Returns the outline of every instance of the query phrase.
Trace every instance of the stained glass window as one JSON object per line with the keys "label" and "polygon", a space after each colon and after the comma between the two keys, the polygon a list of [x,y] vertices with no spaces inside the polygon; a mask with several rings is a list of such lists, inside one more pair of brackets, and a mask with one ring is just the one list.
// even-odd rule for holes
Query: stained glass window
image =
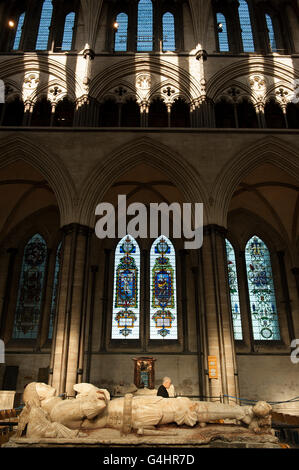
{"label": "stained glass window", "polygon": [[235,340],[241,340],[243,339],[241,318],[240,309],[238,282],[237,272],[236,265],[235,252],[233,247],[230,242],[226,238],[226,249],[228,270],[229,292],[230,290],[231,309],[232,315],[234,336]]}
{"label": "stained glass window", "polygon": [[22,33],[24,22],[25,16],[25,12],[24,12],[19,16],[17,28],[16,32],[13,46],[13,50],[17,50],[19,49]]}
{"label": "stained glass window", "polygon": [[255,48],[254,47],[253,32],[252,34],[251,20],[248,5],[246,0],[239,0],[239,15],[241,30],[242,37],[243,47],[244,52],[254,52]]}
{"label": "stained glass window", "polygon": [[137,51],[153,51],[153,6],[151,0],[140,0],[138,6],[138,20],[137,43]]}
{"label": "stained glass window", "polygon": [[64,51],[68,51],[72,49],[73,35],[75,20],[75,12],[71,12],[66,16],[65,20],[64,31],[61,49]]}
{"label": "stained glass window", "polygon": [[51,0],[45,0],[42,8],[40,21],[36,44],[36,50],[47,50],[48,48],[48,44],[50,28],[52,17],[53,8]]}
{"label": "stained glass window", "polygon": [[13,332],[13,339],[36,339],[38,334],[40,316],[41,312],[45,272],[47,259],[47,246],[45,241],[40,234],[35,234],[26,245],[24,250],[21,274],[19,282],[16,311]]}
{"label": "stained glass window", "polygon": [[265,15],[268,33],[269,46],[271,51],[276,52],[277,50],[277,48],[275,36],[272,19],[271,19],[270,15],[267,14]]}
{"label": "stained glass window", "polygon": [[253,334],[254,340],[280,340],[280,334],[274,287],[272,273],[270,254],[268,249],[264,242],[257,236],[253,236],[248,242],[246,246],[245,253],[248,285]]}
{"label": "stained glass window", "polygon": [[125,13],[119,13],[116,17],[116,23],[118,23],[118,28],[116,32],[115,33],[115,40],[114,49],[116,52],[120,51],[127,51],[127,45],[128,23],[128,15]]}
{"label": "stained glass window", "polygon": [[168,238],[163,235],[153,242],[150,254],[150,339],[177,339],[177,310],[176,287],[176,266],[175,251],[172,243]]}
{"label": "stained glass window", "polygon": [[162,21],[163,31],[163,51],[175,51],[176,47],[175,46],[175,27],[174,16],[172,13],[168,12],[163,15]]}
{"label": "stained glass window", "polygon": [[56,312],[57,304],[57,300],[59,281],[59,276],[61,264],[61,251],[62,243],[60,242],[57,248],[55,262],[54,276],[53,283],[52,293],[51,304],[50,318],[49,327],[48,338],[52,340],[53,334],[54,323]]}
{"label": "stained glass window", "polygon": [[127,234],[118,244],[115,251],[114,274],[113,309],[112,326],[112,339],[139,339],[139,319],[140,309],[139,305],[140,273],[140,251],[139,246],[133,237]]}
{"label": "stained glass window", "polygon": [[229,50],[229,45],[227,29],[226,19],[224,15],[218,12],[216,16],[217,20],[217,26],[219,45],[219,51],[222,52],[228,52]]}

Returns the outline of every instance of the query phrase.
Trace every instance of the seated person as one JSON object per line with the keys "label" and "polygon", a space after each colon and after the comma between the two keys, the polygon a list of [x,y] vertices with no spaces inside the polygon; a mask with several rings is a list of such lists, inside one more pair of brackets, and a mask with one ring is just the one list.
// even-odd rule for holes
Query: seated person
{"label": "seated person", "polygon": [[171,380],[169,377],[165,377],[164,376],[162,386],[161,384],[158,390],[157,395],[165,398],[169,398],[169,395],[168,390],[171,385]]}

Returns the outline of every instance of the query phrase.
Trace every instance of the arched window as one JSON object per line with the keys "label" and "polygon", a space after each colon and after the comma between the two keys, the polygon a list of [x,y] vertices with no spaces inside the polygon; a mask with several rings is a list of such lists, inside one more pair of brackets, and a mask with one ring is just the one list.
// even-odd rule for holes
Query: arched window
{"label": "arched window", "polygon": [[174,101],[174,102],[171,108],[171,127],[190,127],[190,108],[188,104],[184,99],[180,98],[179,98]]}
{"label": "arched window", "polygon": [[166,105],[162,99],[158,98],[155,98],[151,103],[149,109],[148,123],[149,127],[167,127],[168,125],[168,113]]}
{"label": "arched window", "polygon": [[8,102],[3,106],[5,106],[3,119],[2,124],[4,126],[18,126],[22,125],[23,121],[24,111],[24,104],[19,97],[18,97],[13,100],[13,101]]}
{"label": "arched window", "polygon": [[116,23],[118,24],[118,28],[116,32],[115,31],[114,50],[116,52],[127,51],[128,28],[128,15],[125,13],[119,13],[116,17]]}
{"label": "arched window", "polygon": [[248,5],[246,0],[239,0],[239,15],[241,30],[242,37],[243,47],[244,52],[254,52],[255,48],[254,47],[254,43],[252,30],[251,21]]}
{"label": "arched window", "polygon": [[277,101],[273,99],[271,99],[266,103],[265,107],[265,111],[264,109],[266,124],[268,128],[284,128],[287,126],[286,125],[282,109],[281,108]]}
{"label": "arched window", "polygon": [[224,15],[222,13],[218,13],[216,14],[217,24],[217,28],[219,47],[219,51],[222,52],[227,52],[230,50],[229,45],[227,27],[226,19]]}
{"label": "arched window", "polygon": [[60,242],[57,248],[55,262],[54,276],[53,283],[52,291],[51,306],[50,317],[48,335],[48,339],[52,339],[53,335],[53,330],[57,307],[57,300],[59,281],[59,276],[61,265],[61,251],[62,243]]}
{"label": "arched window", "polygon": [[288,103],[287,108],[287,115],[288,127],[292,129],[298,129],[299,127],[299,104],[292,103]]}
{"label": "arched window", "polygon": [[17,297],[17,302],[12,339],[36,339],[38,334],[42,305],[44,286],[45,273],[47,260],[47,246],[45,241],[40,234],[35,234],[27,243],[24,250],[22,265]]}
{"label": "arched window", "polygon": [[46,98],[44,97],[37,101],[34,106],[31,121],[31,126],[50,126],[51,120],[51,111],[52,113],[51,105],[50,101]]}
{"label": "arched window", "polygon": [[176,263],[174,246],[168,238],[162,235],[153,242],[150,253],[150,339],[178,339],[177,328],[177,304],[176,281]]}
{"label": "arched window", "polygon": [[66,97],[62,99],[64,100],[59,101],[59,102],[56,107],[54,117],[54,126],[65,127],[72,126],[73,124],[74,115],[75,107],[74,103],[71,101]]}
{"label": "arched window", "polygon": [[280,340],[280,332],[277,311],[270,255],[269,251],[263,240],[254,235],[247,243],[245,253],[248,286],[250,305],[251,318],[254,340]]}
{"label": "arched window", "polygon": [[270,51],[275,52],[277,52],[277,45],[276,41],[274,28],[273,26],[273,22],[271,17],[269,14],[265,14],[266,23],[267,27],[268,37],[268,43]]}
{"label": "arched window", "polygon": [[126,235],[118,244],[115,251],[114,272],[113,310],[112,317],[112,339],[139,339],[140,292],[140,251],[138,243],[130,235]]}
{"label": "arched window", "polygon": [[136,100],[130,99],[127,102],[122,105],[121,114],[121,126],[124,127],[140,127],[140,108]]}
{"label": "arched window", "polygon": [[18,23],[14,40],[13,49],[14,50],[18,50],[19,48],[22,35],[23,28],[25,17],[25,12],[24,12],[19,16],[18,21]]}
{"label": "arched window", "polygon": [[108,99],[100,105],[99,110],[99,123],[100,127],[115,127],[119,126],[119,107],[117,103],[112,99]]}
{"label": "arched window", "polygon": [[39,27],[35,49],[38,50],[47,50],[48,48],[49,35],[53,9],[52,2],[51,0],[45,0],[42,8]]}
{"label": "arched window", "polygon": [[226,252],[227,256],[228,276],[229,287],[231,304],[231,308],[233,324],[234,338],[236,340],[243,340],[242,327],[240,308],[239,293],[237,271],[236,264],[235,253],[234,249],[230,242],[226,238]]}
{"label": "arched window", "polygon": [[163,51],[175,51],[176,47],[175,40],[175,25],[174,16],[172,13],[168,12],[163,15],[162,19],[163,37]]}
{"label": "arched window", "polygon": [[138,20],[137,43],[137,51],[144,51],[144,52],[153,50],[153,6],[151,0],[139,0],[138,9]]}
{"label": "arched window", "polygon": [[63,51],[68,51],[72,49],[75,20],[75,16],[76,16],[75,12],[69,12],[71,13],[67,14],[65,20],[63,37],[61,49]]}
{"label": "arched window", "polygon": [[238,128],[257,128],[258,126],[258,121],[256,112],[254,107],[251,101],[244,99],[243,101],[237,104]]}
{"label": "arched window", "polygon": [[236,126],[236,122],[234,112],[234,105],[231,103],[227,101],[223,99],[215,104],[215,111],[216,127],[221,128],[235,128]]}

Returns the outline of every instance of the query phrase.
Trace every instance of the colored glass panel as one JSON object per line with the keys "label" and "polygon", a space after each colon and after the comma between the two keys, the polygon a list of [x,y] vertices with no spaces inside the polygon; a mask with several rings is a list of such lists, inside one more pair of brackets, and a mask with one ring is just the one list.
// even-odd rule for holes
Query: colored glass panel
{"label": "colored glass panel", "polygon": [[40,21],[36,44],[35,50],[47,50],[48,48],[49,33],[50,31],[49,29],[51,24],[53,8],[51,0],[45,0],[43,4]]}
{"label": "colored glass panel", "polygon": [[16,32],[13,46],[13,50],[17,50],[19,49],[22,33],[24,22],[25,16],[25,12],[19,16],[17,28]]}
{"label": "colored glass panel", "polygon": [[162,235],[154,241],[151,248],[150,259],[150,339],[177,339],[177,311],[176,288],[176,264],[174,247],[168,238]]}
{"label": "colored glass panel", "polygon": [[128,15],[124,13],[119,13],[116,18],[116,21],[119,25],[117,30],[115,34],[115,44],[114,49],[116,52],[120,51],[127,51],[127,44],[128,22]]}
{"label": "colored glass panel", "polygon": [[248,242],[246,246],[245,253],[248,285],[250,304],[251,316],[254,340],[280,340],[280,334],[276,303],[274,286],[273,281],[270,254],[268,249],[264,242],[257,236],[253,236]]}
{"label": "colored glass panel", "polygon": [[226,19],[224,15],[220,13],[217,13],[216,18],[217,16],[218,41],[219,39],[219,51],[222,52],[228,52],[229,50],[229,45],[227,29]]}
{"label": "colored glass panel", "polygon": [[12,337],[15,339],[36,339],[38,334],[39,322],[41,313],[44,281],[47,258],[47,246],[44,239],[39,234],[35,234],[29,241],[25,247],[24,252],[20,279],[19,283],[16,312]]}
{"label": "colored glass panel", "polygon": [[73,36],[75,20],[75,12],[71,12],[66,16],[65,20],[64,31],[61,50],[62,49],[64,51],[68,51],[72,49]]}
{"label": "colored glass panel", "polygon": [[140,0],[138,6],[138,20],[137,43],[137,51],[153,51],[153,8],[151,0]]}
{"label": "colored glass panel", "polygon": [[115,252],[114,275],[113,309],[112,328],[112,339],[139,339],[139,314],[140,264],[140,251],[137,242],[129,234],[118,243]]}
{"label": "colored glass panel", "polygon": [[231,311],[233,323],[233,327],[234,335],[235,340],[243,340],[240,306],[239,296],[238,281],[236,265],[235,252],[233,247],[230,242],[226,238],[226,248],[227,260],[228,278],[230,295],[231,305]]}
{"label": "colored glass panel", "polygon": [[255,48],[254,47],[254,43],[252,30],[251,21],[248,5],[246,0],[239,0],[239,16],[240,22],[243,47],[244,52],[254,52]]}
{"label": "colored glass panel", "polygon": [[54,275],[52,292],[51,307],[50,316],[49,329],[48,338],[52,340],[53,334],[54,323],[55,319],[57,306],[57,300],[59,281],[59,275],[61,264],[61,249],[62,245],[61,242],[58,246],[56,253]]}
{"label": "colored glass panel", "polygon": [[163,31],[163,51],[175,51],[176,47],[175,46],[175,27],[174,16],[172,13],[168,12],[163,15],[162,21]]}

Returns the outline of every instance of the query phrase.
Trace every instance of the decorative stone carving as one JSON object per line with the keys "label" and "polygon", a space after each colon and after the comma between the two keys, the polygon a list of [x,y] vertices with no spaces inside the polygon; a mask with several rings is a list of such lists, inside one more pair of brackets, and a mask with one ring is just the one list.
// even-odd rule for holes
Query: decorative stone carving
{"label": "decorative stone carving", "polygon": [[36,89],[40,81],[38,74],[34,72],[35,73],[32,72],[25,74],[24,81],[24,88],[27,89],[32,90]]}
{"label": "decorative stone carving", "polygon": [[139,75],[136,80],[136,88],[139,90],[143,90],[148,91],[151,87],[151,78],[150,74],[141,74],[143,75]]}
{"label": "decorative stone carving", "polygon": [[290,97],[290,101],[295,104],[299,103],[299,79],[295,79],[293,84],[294,90]]}
{"label": "decorative stone carving", "polygon": [[265,402],[259,402],[254,406],[246,406],[230,405],[212,402],[193,401],[186,397],[173,398],[169,399],[153,395],[145,396],[135,396],[128,394],[123,398],[111,400],[108,390],[98,388],[91,384],[75,384],[74,389],[77,393],[76,398],[65,400],[55,396],[55,389],[48,385],[34,382],[28,385],[24,392],[24,400],[25,406],[20,416],[17,433],[19,437],[26,431],[26,437],[52,437],[77,436],[94,429],[108,428],[119,429],[124,435],[135,431],[141,435],[145,432],[156,433],[154,426],[172,423],[194,427],[198,423],[203,426],[210,421],[222,419],[232,419],[240,421],[256,433],[272,434],[271,427],[271,406]]}

